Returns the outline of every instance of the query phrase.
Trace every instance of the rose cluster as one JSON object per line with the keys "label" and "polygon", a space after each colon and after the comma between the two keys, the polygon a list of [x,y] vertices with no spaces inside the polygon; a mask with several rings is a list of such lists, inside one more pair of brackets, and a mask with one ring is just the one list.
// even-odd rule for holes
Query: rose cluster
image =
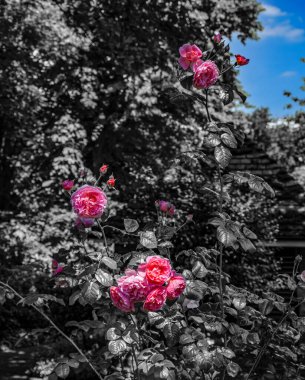
{"label": "rose cluster", "polygon": [[112,286],[110,289],[110,295],[113,303],[116,307],[125,312],[131,312],[135,311],[135,304],[143,301],[143,309],[147,311],[158,311],[163,307],[167,299],[173,300],[179,297],[184,291],[186,284],[184,277],[172,270],[171,265],[168,259],[157,256],[149,256],[144,264],[140,264],[136,270],[131,269],[127,269],[124,276],[120,277],[117,281],[118,286]]}
{"label": "rose cluster", "polygon": [[[221,74],[217,66],[214,61],[210,60],[203,61],[202,58],[203,54],[200,48],[195,45],[185,44],[179,48],[180,57],[178,61],[183,70],[188,70],[189,68],[194,72],[193,81],[193,86],[198,89],[207,89],[216,83],[219,78]],[[234,65],[239,66],[243,66],[248,64],[250,60],[240,55],[235,55],[236,61]],[[221,34],[217,33],[214,37],[214,41],[216,44],[220,44],[222,40]]]}

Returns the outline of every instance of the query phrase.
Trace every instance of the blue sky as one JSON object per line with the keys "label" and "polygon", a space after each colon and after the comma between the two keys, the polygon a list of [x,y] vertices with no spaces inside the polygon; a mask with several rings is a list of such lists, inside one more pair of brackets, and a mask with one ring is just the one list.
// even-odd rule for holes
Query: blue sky
{"label": "blue sky", "polygon": [[264,106],[270,109],[272,116],[279,117],[294,113],[297,108],[296,106],[291,110],[284,109],[289,100],[283,96],[283,90],[291,91],[295,95],[305,97],[305,93],[300,90],[300,86],[302,85],[301,78],[305,76],[305,64],[300,62],[300,58],[305,56],[305,0],[266,0],[262,5],[267,9],[261,14],[260,19],[265,29],[260,34],[260,40],[256,41],[248,40],[246,45],[241,44],[235,37],[231,44],[231,50],[236,54],[241,54],[250,59],[250,64],[241,68],[239,77],[245,90],[250,94],[248,102],[257,107]]}

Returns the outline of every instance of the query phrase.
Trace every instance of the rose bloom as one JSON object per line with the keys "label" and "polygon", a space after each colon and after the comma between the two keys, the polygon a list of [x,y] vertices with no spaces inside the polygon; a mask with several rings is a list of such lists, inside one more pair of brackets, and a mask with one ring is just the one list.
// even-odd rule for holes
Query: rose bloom
{"label": "rose bloom", "polygon": [[305,271],[303,271],[300,275],[300,279],[304,282],[305,282]]}
{"label": "rose bloom", "polygon": [[190,66],[194,71],[194,66],[195,64],[197,65],[202,63],[202,60],[199,59],[202,57],[202,51],[195,45],[187,44],[185,44],[179,48],[180,57],[178,61],[181,67],[185,70],[187,70]]}
{"label": "rose bloom", "polygon": [[150,292],[147,297],[144,303],[143,308],[144,310],[149,311],[157,311],[161,309],[164,305],[166,301],[166,294],[167,296],[166,288],[162,287],[158,287]]}
{"label": "rose bloom", "polygon": [[236,60],[236,64],[240,66],[243,66],[248,64],[250,60],[241,55],[235,55]]}
{"label": "rose bloom", "polygon": [[215,63],[210,60],[208,60],[204,62],[196,69],[193,80],[193,85],[198,89],[206,89],[210,87],[215,84],[218,79],[219,75],[219,70]]}
{"label": "rose bloom", "polygon": [[120,290],[119,287],[112,286],[110,289],[110,295],[113,303],[116,307],[122,311],[127,312],[131,312],[135,311],[133,302],[129,299],[129,297]]}
{"label": "rose bloom", "polygon": [[74,184],[74,181],[72,180],[66,179],[68,180],[63,181],[62,184],[62,188],[67,191],[69,191],[73,188]]}
{"label": "rose bloom", "polygon": [[128,269],[125,273],[125,276],[123,276],[117,280],[118,286],[123,293],[127,295],[132,302],[144,301],[149,292],[152,290],[152,286],[150,285],[145,277],[145,272],[136,272],[138,271]]}
{"label": "rose bloom", "polygon": [[92,227],[95,221],[93,218],[80,218],[78,217],[75,221],[75,227],[79,229],[85,228],[89,228]]}
{"label": "rose bloom", "polygon": [[71,201],[72,207],[74,211],[79,217],[84,218],[99,218],[103,213],[107,205],[107,199],[106,195],[100,188],[88,185],[84,185],[74,192],[71,197]]}
{"label": "rose bloom", "polygon": [[146,264],[142,264],[139,268],[141,270],[145,270],[146,277],[148,281],[148,283],[155,285],[162,285],[167,281],[169,280],[172,271],[170,263],[168,259],[160,257],[161,256],[149,256],[148,258],[147,256]]}
{"label": "rose bloom", "polygon": [[166,288],[167,294],[167,298],[171,300],[178,298],[183,292],[186,286],[186,284],[185,280],[183,276],[178,274],[174,274],[170,279]]}

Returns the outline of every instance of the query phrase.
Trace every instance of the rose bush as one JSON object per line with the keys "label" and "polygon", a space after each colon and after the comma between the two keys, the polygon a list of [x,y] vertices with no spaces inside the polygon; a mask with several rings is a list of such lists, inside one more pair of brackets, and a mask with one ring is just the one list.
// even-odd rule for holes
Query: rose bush
{"label": "rose bush", "polygon": [[[72,186],[78,187],[71,195],[71,206],[77,217],[78,247],[59,249],[53,262],[52,274],[58,295],[32,293],[24,298],[8,284],[1,281],[2,299],[17,297],[22,304],[30,306],[49,322],[52,328],[73,347],[74,352],[58,358],[58,362],[48,370],[49,380],[76,375],[82,379],[89,365],[95,378],[108,380],[121,379],[191,379],[220,380],[232,378],[247,380],[262,379],[292,379],[301,380],[304,376],[304,364],[305,350],[300,335],[305,332],[305,318],[297,316],[297,308],[305,301],[296,295],[297,288],[305,288],[304,277],[297,272],[301,257],[296,257],[292,275],[281,276],[281,280],[292,291],[288,302],[272,291],[256,293],[235,286],[223,268],[224,255],[232,251],[255,255],[259,237],[244,224],[233,219],[224,202],[232,185],[241,185],[264,196],[275,197],[273,189],[261,178],[246,172],[228,172],[228,167],[233,150],[243,144],[244,134],[231,123],[220,122],[209,113],[209,92],[215,91],[226,105],[232,102],[235,95],[245,100],[234,83],[225,83],[223,74],[250,61],[238,55],[235,63],[231,64],[229,46],[217,38],[213,49],[202,52],[196,45],[184,44],[180,50],[179,62],[184,71],[178,75],[179,83],[173,92],[181,98],[197,102],[206,113],[208,119],[202,135],[202,148],[184,152],[183,156],[214,169],[217,180],[208,191],[216,198],[217,208],[208,223],[215,228],[216,243],[213,248],[199,247],[176,252],[173,244],[175,236],[192,218],[181,213],[168,201],[156,201],[157,218],[141,226],[137,220],[125,219],[121,228],[111,225],[111,198],[105,191],[112,191],[116,182],[113,176],[104,179],[108,166],[103,165],[98,178],[84,184],[76,179]],[[77,303],[92,312],[92,319],[68,321],[64,331],[51,320],[46,307],[52,301],[64,306],[67,302],[71,308]],[[109,228],[130,239],[134,239],[135,250],[119,254],[108,242],[106,233]],[[100,241],[100,249],[94,251],[87,242],[92,235]],[[277,321],[271,313],[275,308],[282,316]],[[87,337],[91,339],[89,346],[80,347]],[[226,67],[220,66],[220,61],[227,62]],[[72,188],[65,185],[64,189],[69,192]]]}

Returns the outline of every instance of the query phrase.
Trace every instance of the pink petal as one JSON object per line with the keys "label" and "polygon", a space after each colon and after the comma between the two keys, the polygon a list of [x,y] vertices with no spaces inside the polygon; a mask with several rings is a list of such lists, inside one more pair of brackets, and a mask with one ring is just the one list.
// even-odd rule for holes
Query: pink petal
{"label": "pink petal", "polygon": [[182,57],[180,57],[178,61],[178,62],[183,69],[186,70],[187,70],[190,64],[189,61]]}
{"label": "pink petal", "polygon": [[186,53],[191,49],[188,49],[192,46],[189,44],[186,44],[182,45],[179,49],[179,53],[181,57],[185,57]]}
{"label": "pink petal", "polygon": [[202,56],[202,52],[200,48],[198,48],[195,44],[193,45],[192,46],[192,51],[195,52],[198,57],[201,57]]}
{"label": "pink petal", "polygon": [[203,62],[203,60],[199,59],[198,60],[191,64],[191,68],[193,72],[197,72],[196,71],[198,68]]}

